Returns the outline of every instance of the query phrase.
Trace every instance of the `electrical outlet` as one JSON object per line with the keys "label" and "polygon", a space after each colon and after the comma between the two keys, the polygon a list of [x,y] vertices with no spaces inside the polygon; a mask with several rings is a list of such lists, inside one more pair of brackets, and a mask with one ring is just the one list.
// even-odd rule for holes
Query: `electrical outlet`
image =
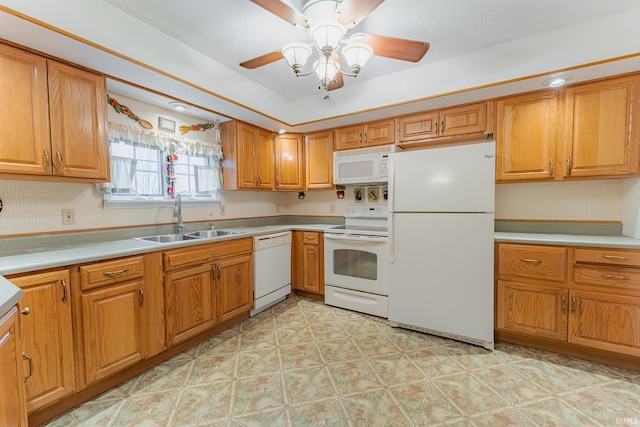
{"label": "electrical outlet", "polygon": [[335,204],[331,203],[330,205],[329,203],[329,212],[331,213],[335,213],[336,209]]}
{"label": "electrical outlet", "polygon": [[75,210],[73,209],[62,209],[62,224],[65,225],[71,225],[75,224]]}
{"label": "electrical outlet", "polygon": [[226,214],[226,209],[224,204],[221,204],[220,207],[220,215],[223,216]]}

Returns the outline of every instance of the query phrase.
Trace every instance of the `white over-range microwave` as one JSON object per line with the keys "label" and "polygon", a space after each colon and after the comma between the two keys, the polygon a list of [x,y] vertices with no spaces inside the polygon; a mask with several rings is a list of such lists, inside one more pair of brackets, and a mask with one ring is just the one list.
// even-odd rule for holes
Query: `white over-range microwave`
{"label": "white over-range microwave", "polygon": [[388,157],[390,153],[395,151],[395,145],[385,145],[383,146],[337,151],[333,153],[334,157],[334,183],[338,185],[366,184],[385,183],[388,181]]}

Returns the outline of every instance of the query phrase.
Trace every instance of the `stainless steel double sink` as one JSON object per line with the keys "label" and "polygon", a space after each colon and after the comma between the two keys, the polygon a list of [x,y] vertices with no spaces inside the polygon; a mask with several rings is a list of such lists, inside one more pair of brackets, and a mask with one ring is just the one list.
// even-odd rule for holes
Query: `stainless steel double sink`
{"label": "stainless steel double sink", "polygon": [[219,237],[244,233],[240,231],[216,230],[200,230],[198,231],[181,234],[165,234],[135,238],[135,239],[157,243],[168,243],[181,241],[203,239]]}

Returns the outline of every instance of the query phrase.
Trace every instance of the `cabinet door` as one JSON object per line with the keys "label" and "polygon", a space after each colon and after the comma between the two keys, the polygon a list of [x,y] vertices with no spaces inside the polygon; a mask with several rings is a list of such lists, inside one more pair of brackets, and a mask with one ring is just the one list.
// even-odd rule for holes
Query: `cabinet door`
{"label": "cabinet door", "polygon": [[624,296],[582,291],[571,291],[569,333],[569,342],[600,349],[640,357],[640,297]]}
{"label": "cabinet door", "polygon": [[330,189],[335,188],[333,180],[333,133],[330,131],[324,131],[306,135],[305,139],[306,175],[306,189]]}
{"label": "cabinet door", "polygon": [[528,334],[557,340],[566,341],[567,335],[567,321],[568,293],[566,289],[549,286],[542,286],[525,283],[498,281],[496,304],[496,328],[502,330]]}
{"label": "cabinet door", "polygon": [[304,257],[304,252],[305,248],[304,241],[304,231],[292,231],[292,253],[291,272],[292,288],[295,289],[304,290],[304,278],[305,274]]}
{"label": "cabinet door", "polygon": [[82,295],[82,309],[85,367],[86,381],[89,383],[108,376],[144,359],[143,336],[141,313],[143,306],[143,281],[136,281],[127,283],[108,287]]}
{"label": "cabinet door", "polygon": [[106,81],[105,77],[52,61],[48,61],[49,95],[51,126],[51,140],[54,175],[109,181],[109,163],[107,125]]}
{"label": "cabinet door", "polygon": [[218,298],[218,310],[221,322],[229,319],[237,315],[250,310],[253,303],[252,262],[251,255],[244,255],[220,261],[216,263],[216,282]]}
{"label": "cabinet door", "polygon": [[365,124],[365,134],[363,142],[363,146],[375,146],[392,144],[396,143],[395,120],[391,119],[384,120]]}
{"label": "cabinet door", "polygon": [[362,147],[364,129],[363,125],[356,125],[335,129],[335,151],[342,150],[353,149]]}
{"label": "cabinet door", "polygon": [[300,190],[304,189],[304,155],[303,148],[304,146],[303,135],[297,134],[279,135],[275,141],[275,150],[276,154],[275,159],[276,189],[289,190]]}
{"label": "cabinet door", "polygon": [[255,188],[258,184],[258,177],[256,169],[256,159],[255,146],[254,142],[256,137],[256,127],[242,123],[237,123],[236,128],[237,160],[236,169],[237,167],[237,180],[239,188]]}
{"label": "cabinet door", "polygon": [[172,345],[194,336],[214,326],[216,319],[214,310],[215,304],[215,295],[213,291],[214,275],[213,265],[205,265],[165,275],[164,280],[167,340],[168,345]]}
{"label": "cabinet door", "polygon": [[486,103],[480,103],[442,110],[440,114],[440,136],[452,136],[461,135],[484,132],[487,127],[487,107]]}
{"label": "cabinet door", "polygon": [[399,143],[434,138],[438,136],[439,113],[436,111],[401,117],[398,119],[399,135]]}
{"label": "cabinet door", "polygon": [[51,154],[48,118],[48,101],[46,71],[46,59],[5,45],[0,45],[0,97],[5,104],[0,109],[0,125],[3,134],[0,146],[0,172],[45,175],[51,175],[51,164],[47,160]]}
{"label": "cabinet door", "polygon": [[15,307],[0,319],[0,397],[0,426],[11,426],[26,427],[28,424],[24,396],[24,389],[21,360],[17,335],[17,311]]}
{"label": "cabinet door", "polygon": [[639,77],[631,76],[570,87],[566,90],[565,141],[565,176],[577,176],[630,175],[638,172],[638,120],[640,116],[636,108],[631,107],[638,101]]}
{"label": "cabinet door", "polygon": [[555,154],[557,135],[556,121],[557,117],[557,92],[543,91],[545,92],[511,97],[497,101],[497,116],[496,139],[497,146],[496,175],[496,181],[521,180],[536,180],[553,179],[555,174]]}
{"label": "cabinet door", "polygon": [[[26,382],[25,387],[28,411],[32,412],[73,392],[75,379],[72,331],[71,299],[69,293],[69,272],[64,270],[9,279],[23,290],[25,294],[20,307],[29,308],[29,314],[21,317],[21,337],[23,353],[32,359],[32,375]],[[24,372],[28,372],[27,362],[24,361]]]}
{"label": "cabinet door", "polygon": [[302,253],[303,261],[303,276],[302,289],[306,291],[323,294],[324,292],[324,250],[322,234],[315,232],[303,232],[303,249]]}
{"label": "cabinet door", "polygon": [[258,181],[257,188],[262,189],[275,189],[274,152],[274,141],[273,134],[258,127],[255,140],[256,166],[256,173],[258,177]]}

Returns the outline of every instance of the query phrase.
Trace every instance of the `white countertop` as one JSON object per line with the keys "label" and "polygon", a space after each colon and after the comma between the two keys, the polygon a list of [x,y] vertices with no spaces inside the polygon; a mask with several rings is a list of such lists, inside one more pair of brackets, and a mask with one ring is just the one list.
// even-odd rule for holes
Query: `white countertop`
{"label": "white countertop", "polygon": [[640,239],[624,236],[609,236],[587,235],[553,234],[531,233],[496,232],[494,237],[496,242],[516,243],[525,243],[555,245],[584,246],[617,248],[640,249]]}

